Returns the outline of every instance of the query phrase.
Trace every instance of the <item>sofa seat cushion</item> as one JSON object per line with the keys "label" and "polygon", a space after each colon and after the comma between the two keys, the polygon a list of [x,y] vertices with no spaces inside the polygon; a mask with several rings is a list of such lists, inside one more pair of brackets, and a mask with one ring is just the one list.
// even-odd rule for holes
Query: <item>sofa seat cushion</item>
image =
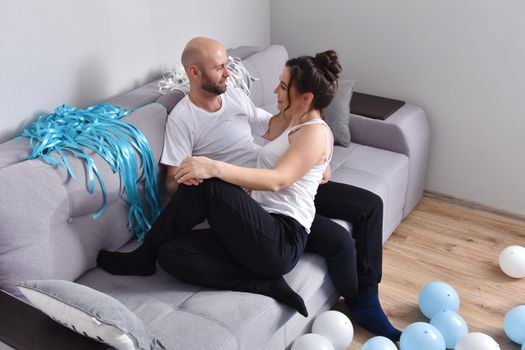
{"label": "sofa seat cushion", "polygon": [[[213,343],[215,349],[256,349],[265,344],[279,328],[283,326],[291,317],[303,317],[295,313],[292,309],[277,302],[272,298],[256,294],[209,289],[181,282],[158,268],[155,275],[147,277],[111,275],[96,267],[80,277],[76,282],[90,287],[114,297],[137,315],[151,332],[157,338],[169,349],[195,350],[208,348]],[[305,254],[292,271],[285,276],[291,287],[303,297],[311,315],[315,315],[326,299],[334,293],[333,285],[326,273],[326,266],[323,259],[315,255]],[[134,249],[138,243],[131,242],[120,250],[127,251]]]}
{"label": "sofa seat cushion", "polygon": [[407,188],[408,168],[408,158],[402,154],[353,143],[347,148],[336,146],[331,164],[332,168],[332,181],[345,183],[366,189],[373,192],[381,197],[384,203],[383,224],[383,242],[387,239],[400,222],[403,214],[403,207],[405,200]]}

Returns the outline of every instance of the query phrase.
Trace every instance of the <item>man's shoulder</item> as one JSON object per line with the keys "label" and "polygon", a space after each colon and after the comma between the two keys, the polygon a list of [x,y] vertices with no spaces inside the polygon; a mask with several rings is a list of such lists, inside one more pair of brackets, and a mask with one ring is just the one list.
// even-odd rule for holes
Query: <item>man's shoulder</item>
{"label": "man's shoulder", "polygon": [[190,101],[187,95],[177,103],[169,114],[168,118],[171,119],[181,118],[185,118],[185,119],[192,114],[192,110],[191,106]]}

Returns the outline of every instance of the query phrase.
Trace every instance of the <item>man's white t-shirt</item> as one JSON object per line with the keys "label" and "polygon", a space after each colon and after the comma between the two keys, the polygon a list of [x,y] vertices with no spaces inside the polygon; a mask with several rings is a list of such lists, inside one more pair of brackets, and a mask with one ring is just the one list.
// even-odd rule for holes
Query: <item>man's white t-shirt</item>
{"label": "man's white t-shirt", "polygon": [[186,96],[176,105],[168,117],[163,150],[161,160],[162,164],[177,166],[188,156],[203,156],[241,166],[248,167],[256,167],[259,146],[255,143],[253,135],[262,136],[268,129],[270,119],[272,115],[268,112],[256,107],[250,99],[242,90],[230,87],[221,95],[222,103],[221,108],[215,112],[209,112],[197,106]]}

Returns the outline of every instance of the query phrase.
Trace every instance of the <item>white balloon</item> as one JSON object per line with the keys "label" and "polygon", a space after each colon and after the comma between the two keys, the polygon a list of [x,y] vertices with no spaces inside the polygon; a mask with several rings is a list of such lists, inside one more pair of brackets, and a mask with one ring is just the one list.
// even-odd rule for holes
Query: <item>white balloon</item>
{"label": "white balloon", "polygon": [[320,334],[329,340],[332,344],[335,350],[346,350],[352,341],[354,333],[353,325],[348,317],[342,313],[334,310],[330,310],[322,313],[314,320],[312,327],[312,333]]}
{"label": "white balloon", "polygon": [[500,347],[496,341],[491,337],[483,333],[475,332],[471,332],[473,333],[469,333],[458,341],[454,349],[455,350],[500,350]]}
{"label": "white balloon", "polygon": [[330,341],[321,335],[317,334],[309,333],[310,334],[305,334],[296,339],[293,344],[291,350],[335,350],[333,346]]}
{"label": "white balloon", "polygon": [[517,245],[513,245],[503,249],[499,256],[499,265],[503,272],[509,276],[515,278],[521,278],[525,277],[525,248]]}

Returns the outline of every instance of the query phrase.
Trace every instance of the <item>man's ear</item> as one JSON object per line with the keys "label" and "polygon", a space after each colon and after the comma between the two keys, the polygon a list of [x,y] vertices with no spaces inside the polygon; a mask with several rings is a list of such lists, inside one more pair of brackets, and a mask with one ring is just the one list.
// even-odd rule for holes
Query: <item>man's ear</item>
{"label": "man's ear", "polygon": [[191,65],[188,69],[188,74],[189,78],[192,77],[190,78],[196,79],[200,77],[200,72],[199,68],[195,65]]}

